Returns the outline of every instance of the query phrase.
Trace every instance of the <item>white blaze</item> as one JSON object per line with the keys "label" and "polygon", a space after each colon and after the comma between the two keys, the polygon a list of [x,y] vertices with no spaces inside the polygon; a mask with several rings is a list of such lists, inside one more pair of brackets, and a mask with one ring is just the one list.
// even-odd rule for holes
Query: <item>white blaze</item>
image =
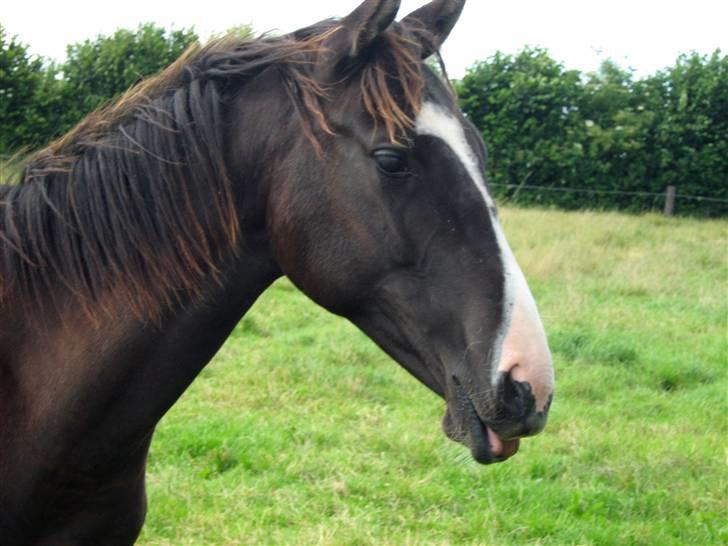
{"label": "white blaze", "polygon": [[494,230],[500,251],[505,276],[503,321],[497,334],[493,354],[493,382],[497,381],[497,371],[510,372],[515,380],[529,382],[533,388],[538,410],[542,410],[553,391],[553,374],[551,357],[544,329],[533,297],[522,272],[510,248],[498,219],[494,214],[495,204],[486,187],[484,177],[479,166],[477,156],[468,142],[462,123],[448,111],[435,103],[426,102],[417,118],[416,127],[417,134],[437,137],[446,143],[463,165],[482,196]]}

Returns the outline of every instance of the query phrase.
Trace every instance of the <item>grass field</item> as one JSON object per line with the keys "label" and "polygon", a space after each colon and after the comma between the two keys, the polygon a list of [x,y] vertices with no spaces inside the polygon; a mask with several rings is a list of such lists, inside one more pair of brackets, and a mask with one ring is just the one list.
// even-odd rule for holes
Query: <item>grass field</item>
{"label": "grass field", "polygon": [[349,544],[719,545],[728,543],[726,479],[726,370],[728,362],[728,222],[625,215],[508,209],[502,212],[507,233],[539,303],[555,355],[557,394],[546,433],[522,443],[521,452],[505,464],[483,467],[471,462],[467,450],[446,440],[438,425],[445,405],[380,352],[371,342],[347,323],[317,308],[284,280],[268,291],[240,324],[221,352],[160,424],[151,452],[148,476],[150,509],[140,545]]}

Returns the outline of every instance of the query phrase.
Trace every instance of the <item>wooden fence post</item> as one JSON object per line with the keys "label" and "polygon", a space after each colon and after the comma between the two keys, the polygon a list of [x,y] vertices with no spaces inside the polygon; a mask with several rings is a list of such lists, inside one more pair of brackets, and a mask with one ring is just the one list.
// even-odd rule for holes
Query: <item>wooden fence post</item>
{"label": "wooden fence post", "polygon": [[671,185],[666,188],[665,204],[664,213],[667,216],[673,216],[674,212],[676,195],[676,186]]}

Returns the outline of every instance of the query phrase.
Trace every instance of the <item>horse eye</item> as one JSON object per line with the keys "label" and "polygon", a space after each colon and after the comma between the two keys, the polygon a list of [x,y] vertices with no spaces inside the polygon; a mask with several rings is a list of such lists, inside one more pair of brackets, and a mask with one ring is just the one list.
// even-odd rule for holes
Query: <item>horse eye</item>
{"label": "horse eye", "polygon": [[374,151],[373,156],[380,171],[389,176],[406,176],[410,174],[407,153],[403,150],[390,149],[381,149]]}

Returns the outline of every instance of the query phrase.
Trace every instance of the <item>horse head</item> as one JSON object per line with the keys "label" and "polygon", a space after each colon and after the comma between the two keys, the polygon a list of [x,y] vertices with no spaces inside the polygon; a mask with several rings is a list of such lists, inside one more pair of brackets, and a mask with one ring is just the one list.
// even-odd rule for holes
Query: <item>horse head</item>
{"label": "horse head", "polygon": [[[464,0],[435,0],[396,23],[399,0],[367,0],[345,18],[323,22],[295,33],[298,40],[319,40],[306,68],[308,86],[319,90],[315,103],[317,123],[287,122],[288,130],[311,138],[288,137],[281,160],[268,176],[266,222],[272,251],[282,271],[315,302],[353,322],[408,371],[448,402],[443,427],[448,436],[467,445],[477,461],[487,463],[506,459],[517,451],[520,438],[538,433],[545,425],[554,387],[551,358],[545,333],[531,292],[505,238],[485,177],[486,149],[477,130],[459,111],[452,89],[425,62],[439,49],[462,12]],[[290,93],[310,110],[312,100],[295,87]]]}

